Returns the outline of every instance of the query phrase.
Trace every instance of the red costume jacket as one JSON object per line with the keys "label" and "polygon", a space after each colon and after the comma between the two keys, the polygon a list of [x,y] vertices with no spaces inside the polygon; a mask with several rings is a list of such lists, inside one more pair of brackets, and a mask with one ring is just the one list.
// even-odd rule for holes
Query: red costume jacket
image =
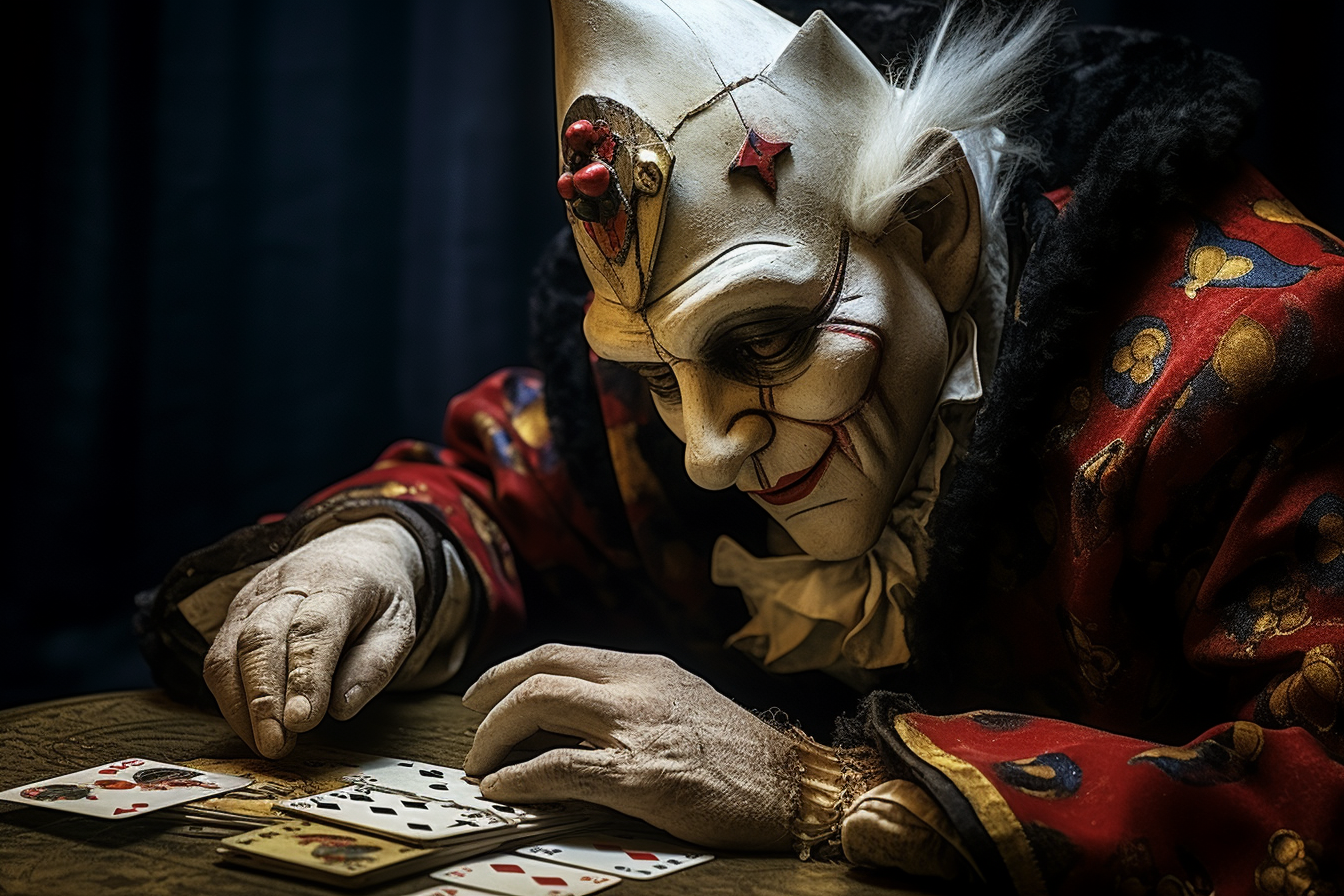
{"label": "red costume jacket", "polygon": [[[883,690],[869,695],[841,735],[877,748],[890,774],[920,782],[948,813],[990,885],[1023,893],[1294,894],[1337,892],[1344,854],[1344,270],[1344,245],[1305,219],[1256,172],[1244,166],[1214,191],[1183,190],[1147,204],[1142,234],[1100,240],[1107,216],[1140,214],[1116,198],[1163,190],[1158,181],[1118,186],[1101,182],[1158,166],[1136,161],[1119,171],[1074,165],[1076,192],[1058,188],[1024,216],[1030,255],[1009,306],[1002,352],[969,455],[933,521],[938,564],[918,596],[912,643],[923,677],[893,679],[948,715],[925,714],[911,700]],[[307,521],[336,507],[409,509],[427,543],[447,536],[469,563],[474,580],[479,651],[540,614],[639,648],[657,643],[649,631],[666,628],[697,657],[711,656],[745,617],[741,601],[709,583],[707,547],[726,528],[743,541],[765,523],[742,494],[720,495],[731,516],[685,509],[685,484],[658,453],[660,426],[638,376],[589,358],[606,439],[576,457],[565,421],[586,412],[570,403],[547,409],[553,386],[534,370],[503,370],[451,402],[443,446],[398,442],[369,469],[325,490],[288,518],[240,533],[179,563],[143,616],[146,650],[167,686],[180,668],[199,670],[207,640],[177,606],[203,583],[275,557]],[[1224,147],[1174,150],[1161,164],[1222,158]],[[1125,124],[1118,116],[1083,138],[1103,143]],[[579,465],[600,471],[576,482]]]}

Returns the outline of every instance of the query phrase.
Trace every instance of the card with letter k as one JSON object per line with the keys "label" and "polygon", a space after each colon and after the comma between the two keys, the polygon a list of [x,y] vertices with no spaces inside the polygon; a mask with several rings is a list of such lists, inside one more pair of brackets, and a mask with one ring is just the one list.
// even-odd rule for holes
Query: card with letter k
{"label": "card with letter k", "polygon": [[0,798],[7,801],[110,819],[133,817],[159,809],[239,789],[251,783],[249,779],[231,775],[210,773],[187,767],[139,758],[130,758],[111,762],[80,771],[16,787],[0,793]]}

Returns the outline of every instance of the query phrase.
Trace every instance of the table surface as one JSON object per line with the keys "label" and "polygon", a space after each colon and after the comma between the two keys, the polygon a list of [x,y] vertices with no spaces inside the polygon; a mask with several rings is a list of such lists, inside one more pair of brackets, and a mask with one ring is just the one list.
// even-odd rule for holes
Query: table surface
{"label": "table surface", "polygon": [[[344,892],[324,885],[234,868],[218,861],[213,840],[176,833],[149,818],[115,822],[0,802],[0,894],[128,893],[143,896],[196,893],[224,896],[231,894],[305,894]],[[178,763],[197,757],[242,758],[251,755],[220,717],[179,705],[160,692],[149,690],[96,694],[0,711],[0,748],[5,758],[0,776],[0,790],[132,755]],[[301,738],[296,756],[308,746],[322,746],[461,767],[478,715],[462,706],[459,697],[441,694],[385,695],[347,723],[329,719]],[[821,895],[877,893],[918,895],[895,881],[841,864],[803,863],[789,856],[722,855],[715,861],[654,881],[626,881],[614,892],[626,896],[684,893],[732,896],[748,893]],[[437,884],[426,873],[354,892],[364,894],[410,894]]]}

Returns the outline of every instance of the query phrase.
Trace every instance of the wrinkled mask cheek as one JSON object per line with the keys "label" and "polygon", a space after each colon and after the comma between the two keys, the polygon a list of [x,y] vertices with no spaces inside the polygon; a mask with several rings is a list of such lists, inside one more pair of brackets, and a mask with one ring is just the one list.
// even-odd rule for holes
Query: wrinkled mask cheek
{"label": "wrinkled mask cheek", "polygon": [[870,327],[850,324],[840,325],[826,324],[819,335],[806,368],[795,378],[762,390],[765,409],[781,416],[811,423],[834,424],[857,412],[871,395],[881,356],[881,336]]}

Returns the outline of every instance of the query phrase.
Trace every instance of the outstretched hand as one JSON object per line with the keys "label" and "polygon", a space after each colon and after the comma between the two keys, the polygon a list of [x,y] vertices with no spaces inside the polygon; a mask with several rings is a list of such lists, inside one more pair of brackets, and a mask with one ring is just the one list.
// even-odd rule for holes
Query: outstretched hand
{"label": "outstretched hand", "polygon": [[[787,848],[799,796],[794,742],[665,657],[549,644],[486,671],[462,699],[469,708],[485,713],[465,762],[466,773],[482,778],[481,789],[487,797],[508,803],[576,799],[597,803],[642,819],[678,837],[704,846],[763,850]],[[516,765],[502,765],[516,744],[541,731],[576,737],[592,747],[556,748]]]}
{"label": "outstretched hand", "polygon": [[423,563],[412,535],[393,519],[377,518],[345,525],[284,556],[255,576],[235,597],[204,661],[204,678],[232,729],[260,755],[276,759],[292,751],[297,734],[315,727],[326,714],[348,720],[389,682],[414,645],[416,626],[414,594],[424,578]]}

